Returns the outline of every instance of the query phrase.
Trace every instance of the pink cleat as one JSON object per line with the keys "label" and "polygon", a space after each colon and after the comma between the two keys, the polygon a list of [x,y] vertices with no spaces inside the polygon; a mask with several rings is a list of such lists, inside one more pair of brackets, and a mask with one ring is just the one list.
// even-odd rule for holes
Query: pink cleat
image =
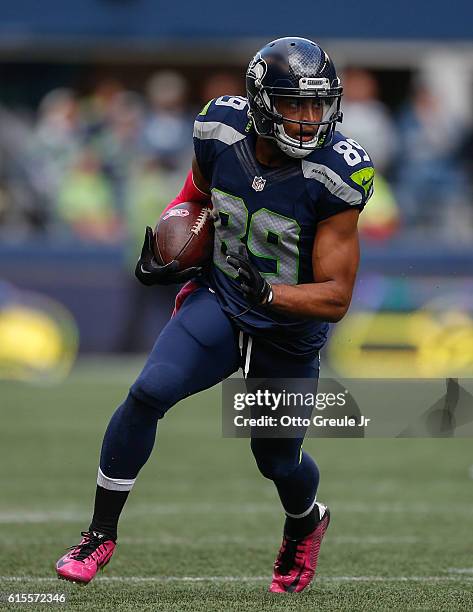
{"label": "pink cleat", "polygon": [[269,591],[275,593],[285,593],[300,592],[310,584],[315,574],[321,543],[330,521],[330,514],[329,509],[321,504],[318,504],[320,520],[314,530],[304,538],[299,540],[290,539],[284,535],[282,544],[277,558],[274,565],[273,576]]}
{"label": "pink cleat", "polygon": [[116,547],[116,543],[105,535],[94,531],[81,532],[82,538],[81,542],[77,545],[70,547],[69,552],[57,561],[56,568],[58,578],[79,583],[84,585],[89,583],[95,576],[100,568],[101,570],[109,561]]}

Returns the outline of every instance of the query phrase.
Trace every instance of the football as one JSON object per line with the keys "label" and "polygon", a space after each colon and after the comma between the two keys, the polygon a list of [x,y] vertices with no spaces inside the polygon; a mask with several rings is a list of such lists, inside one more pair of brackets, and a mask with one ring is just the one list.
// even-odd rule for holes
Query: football
{"label": "football", "polygon": [[174,260],[178,261],[180,271],[195,266],[204,266],[212,256],[213,248],[214,229],[211,209],[195,202],[184,202],[173,207],[163,214],[160,218],[154,232],[154,254],[159,263],[166,264]]}

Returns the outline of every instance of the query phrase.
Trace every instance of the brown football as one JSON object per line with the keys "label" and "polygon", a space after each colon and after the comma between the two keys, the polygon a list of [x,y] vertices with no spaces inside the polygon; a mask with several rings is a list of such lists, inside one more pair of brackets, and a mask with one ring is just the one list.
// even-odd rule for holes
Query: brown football
{"label": "brown football", "polygon": [[179,271],[195,266],[202,266],[208,263],[212,255],[213,250],[214,228],[211,209],[196,202],[184,202],[173,207],[160,217],[154,232],[154,254],[159,263],[166,264],[174,260],[179,261]]}

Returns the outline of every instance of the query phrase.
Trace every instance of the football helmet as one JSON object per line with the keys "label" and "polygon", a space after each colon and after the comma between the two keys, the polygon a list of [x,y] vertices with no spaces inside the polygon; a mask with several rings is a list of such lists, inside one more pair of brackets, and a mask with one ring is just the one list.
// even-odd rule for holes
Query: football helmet
{"label": "football helmet", "polygon": [[[246,75],[246,86],[249,105],[249,113],[256,131],[260,136],[275,140],[279,148],[286,154],[295,158],[303,158],[316,149],[329,145],[333,137],[336,123],[342,121],[340,106],[343,90],[332,61],[326,52],[316,43],[304,38],[294,37],[285,37],[270,42],[260,50],[250,62]],[[322,114],[319,121],[296,120],[285,116],[278,111],[278,100],[282,98],[315,99],[321,104]],[[289,135],[283,127],[285,122],[299,125],[299,136]],[[313,137],[307,140],[307,126],[313,126],[317,128]]]}

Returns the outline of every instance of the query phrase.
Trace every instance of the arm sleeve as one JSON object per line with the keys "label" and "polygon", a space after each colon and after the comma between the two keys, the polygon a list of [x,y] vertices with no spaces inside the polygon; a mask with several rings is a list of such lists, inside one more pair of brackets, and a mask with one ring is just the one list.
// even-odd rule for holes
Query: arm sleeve
{"label": "arm sleeve", "polygon": [[193,178],[192,170],[190,170],[187,176],[184,184],[181,190],[174,200],[167,205],[162,214],[163,215],[170,209],[179,204],[185,202],[196,202],[205,204],[210,202],[210,195],[200,190],[195,184]]}

